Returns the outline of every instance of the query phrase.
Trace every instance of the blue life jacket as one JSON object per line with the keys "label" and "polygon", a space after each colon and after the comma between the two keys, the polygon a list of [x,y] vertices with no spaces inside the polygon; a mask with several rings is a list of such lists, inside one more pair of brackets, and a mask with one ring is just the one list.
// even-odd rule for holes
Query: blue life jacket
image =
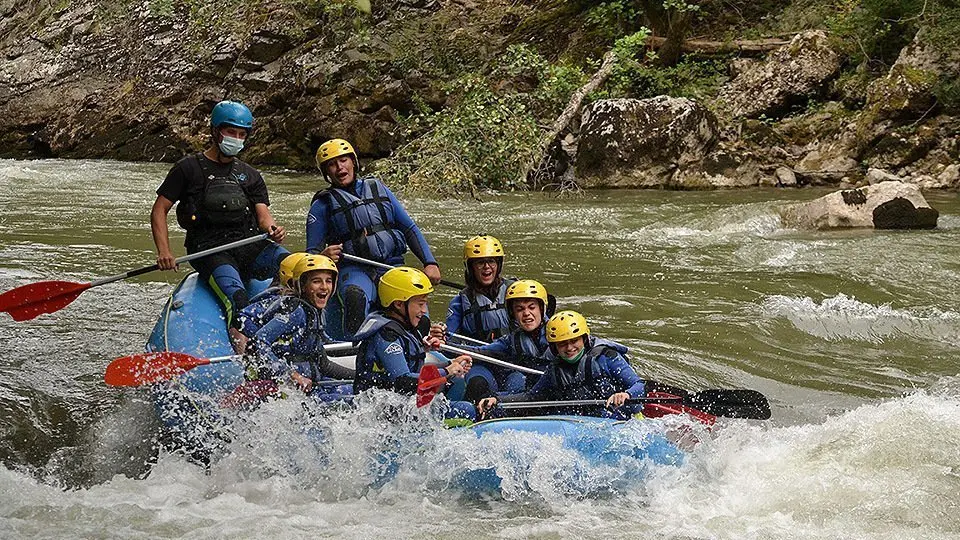
{"label": "blue life jacket", "polygon": [[[306,320],[306,325],[292,324],[270,344],[264,344],[255,339],[251,341],[254,353],[258,352],[256,348],[268,345],[273,356],[293,366],[298,372],[316,382],[322,379],[321,366],[328,364],[324,347],[327,340],[323,328],[322,311],[296,297],[281,297],[282,306],[276,310],[271,320],[288,320],[297,310],[302,310]],[[279,373],[264,374],[271,377],[279,376]],[[270,371],[277,371],[276,366],[270,366]]]}
{"label": "blue life jacket", "polygon": [[426,353],[422,338],[418,330],[409,330],[397,320],[387,317],[381,312],[372,312],[366,319],[354,339],[361,341],[356,358],[356,373],[354,387],[356,393],[372,388],[380,388],[393,390],[403,393],[414,393],[416,389],[416,381],[409,387],[410,382],[392,379],[383,366],[378,364],[377,351],[370,345],[381,340],[388,343],[399,340],[410,372],[418,373],[424,364]]}
{"label": "blue life jacket", "polygon": [[463,311],[460,333],[473,338],[484,341],[491,341],[509,333],[512,322],[506,308],[505,299],[506,290],[513,282],[512,280],[502,279],[498,290],[496,299],[492,300],[484,294],[478,294],[471,288],[464,289],[458,294]]}
{"label": "blue life jacket", "polygon": [[253,337],[260,328],[272,319],[274,315],[281,311],[294,309],[299,304],[299,300],[294,296],[280,295],[281,287],[271,287],[251,299],[249,304],[241,310],[238,316],[238,321],[240,325],[240,331],[247,337]]}
{"label": "blue life jacket", "polygon": [[390,198],[384,194],[386,188],[374,176],[355,180],[361,184],[360,198],[351,191],[333,187],[316,193],[312,201],[324,198],[328,206],[331,226],[328,244],[342,244],[345,253],[384,263],[391,263],[401,259],[408,249],[403,232],[396,228],[397,224],[394,207]]}
{"label": "blue life jacket", "polygon": [[[520,365],[543,371],[547,369],[554,357],[552,352],[546,339],[545,330],[545,324],[541,324],[537,331],[538,335],[536,340],[528,333],[520,329],[515,330],[511,336],[512,355],[514,362]],[[536,380],[536,376],[531,377]]]}
{"label": "blue life jacket", "polygon": [[614,393],[627,390],[619,387],[619,382],[613,379],[608,367],[608,360],[615,359],[629,350],[624,346],[612,341],[596,338],[591,340],[591,347],[576,365],[571,365],[561,358],[556,358],[543,375],[554,398],[560,400],[606,399]]}

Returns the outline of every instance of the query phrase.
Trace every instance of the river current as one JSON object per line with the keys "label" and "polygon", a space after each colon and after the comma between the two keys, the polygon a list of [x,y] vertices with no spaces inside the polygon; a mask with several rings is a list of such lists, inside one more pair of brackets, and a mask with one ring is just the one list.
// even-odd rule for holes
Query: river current
{"label": "river current", "polygon": [[[808,188],[707,192],[600,191],[570,198],[538,193],[488,194],[480,201],[401,196],[438,256],[445,278],[462,282],[462,241],[477,233],[493,234],[506,246],[506,274],[540,280],[567,307],[585,314],[594,334],[623,342],[640,375],[688,388],[752,388],[771,399],[771,421],[723,420],[678,466],[648,467],[642,481],[624,483],[621,470],[585,462],[550,438],[514,434],[479,443],[464,430],[443,430],[434,418],[414,416],[390,426],[376,420],[376,404],[312,419],[296,396],[261,409],[234,432],[226,455],[206,470],[178,454],[157,450],[157,426],[149,396],[141,390],[108,388],[103,371],[112,358],[140,352],[166,298],[183,273],[153,273],[88,290],[62,311],[19,323],[0,313],[0,538],[318,537],[698,538],[960,538],[960,367],[955,352],[960,340],[960,204],[955,193],[927,193],[928,202],[941,212],[936,231],[798,231],[782,227],[777,208],[828,193]],[[39,280],[87,281],[152,264],[154,256],[149,224],[150,205],[169,165],[91,161],[0,161],[0,292]],[[305,210],[322,181],[319,175],[267,170],[274,216],[290,230],[289,247],[303,248]],[[459,491],[456,480],[466,463],[489,465],[506,479],[498,496],[475,497]],[[400,449],[400,469],[386,482],[371,482],[369,464],[385,439]],[[454,290],[439,289],[431,300],[431,311],[440,319]],[[173,230],[173,242],[182,254],[182,233]]]}

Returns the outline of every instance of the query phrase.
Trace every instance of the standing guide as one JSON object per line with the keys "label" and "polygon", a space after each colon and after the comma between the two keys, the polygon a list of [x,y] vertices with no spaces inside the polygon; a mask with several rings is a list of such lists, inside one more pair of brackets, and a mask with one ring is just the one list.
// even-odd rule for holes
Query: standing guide
{"label": "standing guide", "polygon": [[276,274],[280,263],[290,252],[274,242],[282,242],[287,232],[276,223],[268,208],[270,199],[261,173],[237,157],[253,129],[254,118],[250,110],[243,104],[231,101],[221,101],[212,110],[210,121],[211,144],[205,151],[184,157],[175,164],[157,190],[157,198],[151,211],[151,228],[157,251],[157,265],[164,270],[173,270],[177,267],[169,243],[167,215],[175,203],[178,224],[186,231],[185,246],[188,254],[256,235],[259,231],[268,232],[272,242],[266,240],[208,256],[191,262],[203,281],[207,282],[225,307],[227,325],[235,350],[242,352],[246,340],[237,328],[237,314],[250,301],[244,283],[251,278],[266,279]]}

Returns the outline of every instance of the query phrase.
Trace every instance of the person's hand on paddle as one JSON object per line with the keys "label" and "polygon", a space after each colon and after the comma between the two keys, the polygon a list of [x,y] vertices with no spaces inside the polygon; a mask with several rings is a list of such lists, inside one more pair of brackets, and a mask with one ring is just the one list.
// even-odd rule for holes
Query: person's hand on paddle
{"label": "person's hand on paddle", "polygon": [[453,359],[446,369],[448,376],[461,377],[466,375],[470,370],[472,366],[472,358],[466,355],[462,355]]}
{"label": "person's hand on paddle", "polygon": [[176,270],[177,268],[176,257],[168,250],[159,252],[156,261],[157,266],[162,270]]}
{"label": "person's hand on paddle", "polygon": [[320,254],[326,256],[335,262],[339,262],[342,251],[342,244],[334,244],[326,247]]}
{"label": "person's hand on paddle", "polygon": [[498,397],[492,396],[481,399],[477,404],[477,408],[479,413],[481,417],[485,417],[488,413],[496,407],[498,403]]}
{"label": "person's hand on paddle", "polygon": [[626,401],[630,399],[630,395],[625,392],[619,392],[612,395],[607,399],[606,406],[608,408],[616,408],[622,406]]}
{"label": "person's hand on paddle", "polygon": [[432,284],[436,285],[440,283],[441,279],[441,275],[439,267],[437,264],[429,264],[424,267],[423,272],[430,280]]}
{"label": "person's hand on paddle", "polygon": [[277,243],[282,243],[286,236],[286,232],[284,227],[275,224],[271,225],[268,233],[269,235],[269,239]]}
{"label": "person's hand on paddle", "polygon": [[302,375],[295,370],[291,370],[291,378],[299,389],[305,393],[309,393],[313,386],[313,381],[309,378]]}
{"label": "person's hand on paddle", "polygon": [[445,345],[445,337],[441,336],[439,337],[434,334],[432,326],[431,325],[431,330],[429,335],[423,338],[423,341],[428,350],[432,351],[436,351],[440,349],[441,345]]}
{"label": "person's hand on paddle", "polygon": [[445,342],[446,338],[446,324],[442,323],[432,323],[430,327],[429,336],[441,340],[441,342]]}

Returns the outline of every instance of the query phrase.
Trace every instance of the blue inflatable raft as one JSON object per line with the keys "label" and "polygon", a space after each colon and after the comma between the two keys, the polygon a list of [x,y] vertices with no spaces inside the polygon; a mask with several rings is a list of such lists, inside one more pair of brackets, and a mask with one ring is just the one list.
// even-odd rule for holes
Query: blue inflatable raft
{"label": "blue inflatable raft", "polygon": [[[217,417],[220,398],[234,391],[244,380],[242,367],[236,362],[219,362],[196,367],[166,384],[155,385],[153,389],[155,409],[163,425],[165,443],[207,464],[225,438],[219,436]],[[684,455],[661,434],[625,437],[621,433],[626,426],[637,422],[588,417],[547,416],[543,417],[505,418],[479,422],[466,427],[482,440],[513,431],[559,437],[564,447],[579,452],[591,463],[611,463],[624,458],[664,465],[678,464]],[[148,352],[175,351],[206,358],[233,354],[226,328],[222,307],[210,289],[198,281],[195,272],[183,279],[168,299],[150,336],[146,347]],[[465,489],[482,491],[496,491],[501,480],[493,469],[479,468],[467,472],[461,480]],[[248,283],[252,296],[269,286],[265,280]]]}

